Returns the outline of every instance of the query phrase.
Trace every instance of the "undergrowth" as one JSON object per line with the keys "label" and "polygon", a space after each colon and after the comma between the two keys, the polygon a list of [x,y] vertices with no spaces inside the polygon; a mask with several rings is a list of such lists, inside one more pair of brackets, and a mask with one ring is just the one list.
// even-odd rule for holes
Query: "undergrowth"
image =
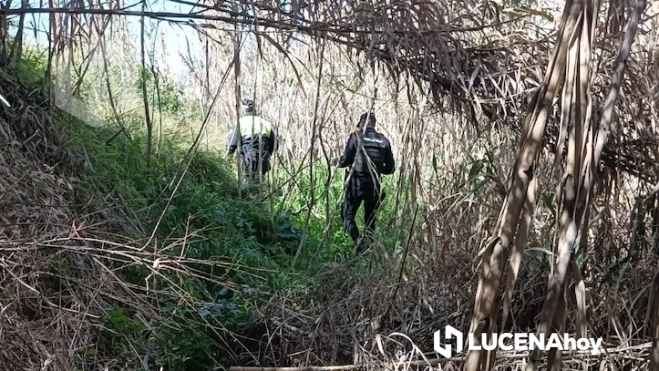
{"label": "undergrowth", "polygon": [[[229,355],[244,352],[250,345],[240,334],[258,334],[258,307],[274,296],[287,296],[302,303],[309,291],[317,291],[322,283],[314,278],[353,257],[354,249],[348,236],[344,233],[339,211],[342,194],[342,171],[331,172],[323,163],[314,164],[313,177],[306,173],[292,179],[278,171],[271,188],[264,187],[259,193],[244,188],[237,179],[233,162],[214,152],[196,150],[189,153],[191,142],[182,136],[163,136],[157,150],[147,162],[145,151],[147,147],[143,119],[139,114],[121,118],[131,135],[117,134],[119,126],[111,119],[102,127],[93,127],[63,112],[54,111],[53,121],[65,139],[64,148],[68,162],[60,164],[61,171],[74,174],[78,179],[71,202],[82,219],[88,223],[104,226],[108,231],[143,242],[148,249],[155,249],[174,258],[181,255],[202,261],[226,259],[232,267],[220,270],[200,263],[195,275],[187,276],[181,284],[195,304],[194,309],[184,308],[174,298],[156,300],[168,319],[147,328],[141,320],[134,318],[130,309],[119,306],[109,307],[100,313],[103,330],[98,341],[82,352],[79,369],[96,369],[99,357],[122,359],[128,364],[139,363],[144,354],[151,354],[155,366],[171,370],[193,370],[206,369],[219,362],[234,361]],[[388,176],[384,186],[389,194],[383,205],[378,222],[381,247],[391,252],[401,245],[400,232],[390,228],[395,217],[394,191],[396,178]],[[45,74],[43,56],[28,53],[13,73],[24,83],[43,87],[45,79],[34,78]],[[137,264],[117,272],[129,285],[149,285],[156,292],[165,280],[179,277],[153,277],[148,267]],[[174,116],[184,102],[178,101],[167,105],[164,109]],[[355,275],[368,267],[366,263],[354,265]],[[360,214],[357,219],[362,225],[364,217]]]}

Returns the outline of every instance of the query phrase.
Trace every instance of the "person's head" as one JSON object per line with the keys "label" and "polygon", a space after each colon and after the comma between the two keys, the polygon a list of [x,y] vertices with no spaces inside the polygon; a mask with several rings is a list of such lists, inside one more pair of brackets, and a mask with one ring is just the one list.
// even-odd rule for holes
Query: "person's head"
{"label": "person's head", "polygon": [[375,114],[372,112],[365,112],[361,114],[358,126],[359,129],[364,129],[365,124],[367,128],[375,128],[376,120]]}
{"label": "person's head", "polygon": [[243,115],[254,115],[256,114],[254,101],[250,99],[243,99],[241,102],[241,106]]}

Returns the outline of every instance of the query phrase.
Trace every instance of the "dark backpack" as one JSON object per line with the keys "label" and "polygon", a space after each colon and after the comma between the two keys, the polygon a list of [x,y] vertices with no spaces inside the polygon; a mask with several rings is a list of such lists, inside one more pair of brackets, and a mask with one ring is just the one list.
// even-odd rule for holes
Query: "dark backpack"
{"label": "dark backpack", "polygon": [[371,168],[375,169],[376,173],[375,175],[379,178],[382,173],[384,164],[386,151],[389,144],[388,138],[374,130],[368,130],[365,132],[359,131],[356,133],[358,136],[358,146],[354,164],[354,175],[361,177],[371,177]]}

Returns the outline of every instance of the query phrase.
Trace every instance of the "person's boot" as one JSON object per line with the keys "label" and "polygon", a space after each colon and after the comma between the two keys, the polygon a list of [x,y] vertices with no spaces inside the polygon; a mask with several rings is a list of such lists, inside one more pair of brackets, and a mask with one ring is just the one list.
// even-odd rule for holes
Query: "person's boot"
{"label": "person's boot", "polygon": [[356,249],[356,255],[361,255],[365,253],[368,249],[368,248],[364,242],[362,241],[360,241],[360,242]]}

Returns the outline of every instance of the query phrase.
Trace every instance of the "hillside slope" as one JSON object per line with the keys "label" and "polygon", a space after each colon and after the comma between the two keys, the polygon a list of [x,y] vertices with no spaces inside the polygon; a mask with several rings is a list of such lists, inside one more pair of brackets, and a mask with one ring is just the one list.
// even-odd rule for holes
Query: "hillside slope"
{"label": "hillside slope", "polygon": [[0,287],[0,339],[4,345],[0,351],[0,369],[94,370],[99,369],[159,369],[176,370],[209,368],[245,348],[244,339],[235,337],[233,333],[249,333],[256,323],[255,311],[257,299],[271,297],[276,291],[293,288],[307,273],[321,268],[301,262],[304,269],[292,269],[292,254],[297,249],[301,235],[289,212],[272,213],[247,192],[238,192],[239,185],[229,165],[215,153],[191,152],[185,144],[168,140],[149,166],[144,157],[145,142],[138,126],[132,128],[133,137],[117,136],[114,130],[90,127],[56,108],[49,112],[48,101],[38,85],[24,85],[8,71],[0,71],[0,93],[11,105],[0,108],[0,198],[2,225],[0,232]]}

